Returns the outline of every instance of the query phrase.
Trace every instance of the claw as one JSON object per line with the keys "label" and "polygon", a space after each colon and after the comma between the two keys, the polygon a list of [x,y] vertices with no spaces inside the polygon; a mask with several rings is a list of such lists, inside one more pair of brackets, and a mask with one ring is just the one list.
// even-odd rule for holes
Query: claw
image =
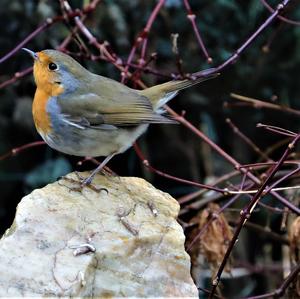
{"label": "claw", "polygon": [[75,172],[76,176],[78,177],[79,181],[65,177],[63,179],[70,181],[73,183],[75,183],[79,184],[79,187],[71,187],[73,188],[67,187],[72,191],[82,192],[83,187],[87,187],[98,193],[103,190],[104,192],[105,190],[108,194],[108,190],[105,188],[100,188],[93,185],[92,186],[92,181],[97,174],[101,171],[103,170],[103,169],[109,161],[116,153],[112,153],[104,159],[100,165],[94,170],[92,172],[90,176],[86,178],[84,178],[77,172]]}
{"label": "claw", "polygon": [[78,186],[72,186],[74,187],[67,186],[59,182],[59,184],[63,186],[68,188],[70,192],[71,191],[78,192],[82,192],[83,188],[86,187],[98,193],[105,190],[108,195],[108,191],[107,189],[102,187],[98,187],[92,184],[92,179],[94,179],[90,176],[86,178],[82,177],[77,171],[75,171],[76,177],[77,175],[78,180],[65,176],[60,179],[62,179],[70,182],[74,184],[78,184]]}
{"label": "claw", "polygon": [[101,171],[102,174],[110,177],[114,177],[118,175],[108,167],[106,165]]}

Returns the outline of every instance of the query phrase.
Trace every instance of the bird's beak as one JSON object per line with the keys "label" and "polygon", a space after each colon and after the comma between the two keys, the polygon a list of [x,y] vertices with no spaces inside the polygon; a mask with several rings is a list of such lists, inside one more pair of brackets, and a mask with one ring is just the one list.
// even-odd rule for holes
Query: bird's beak
{"label": "bird's beak", "polygon": [[22,48],[22,50],[23,50],[30,54],[31,56],[34,60],[38,60],[38,54],[37,56],[36,52],[33,51],[26,48]]}

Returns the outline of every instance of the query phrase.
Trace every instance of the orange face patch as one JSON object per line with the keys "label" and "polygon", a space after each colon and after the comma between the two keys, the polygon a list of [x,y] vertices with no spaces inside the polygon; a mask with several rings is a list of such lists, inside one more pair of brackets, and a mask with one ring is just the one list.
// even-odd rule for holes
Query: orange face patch
{"label": "orange face patch", "polygon": [[42,52],[37,53],[38,58],[34,64],[34,76],[37,87],[33,103],[32,110],[34,120],[36,128],[40,133],[47,134],[51,129],[51,124],[49,116],[46,110],[49,99],[54,96],[58,96],[60,94],[64,91],[62,86],[55,83],[55,81],[59,81],[59,76],[56,72],[50,71],[48,67],[49,63],[53,62],[49,56]]}
{"label": "orange face patch", "polygon": [[56,96],[63,92],[63,91],[60,85],[54,84],[54,82],[59,81],[59,75],[58,73],[54,71],[50,71],[48,67],[51,62],[52,62],[56,63],[46,54],[42,52],[38,52],[37,54],[38,58],[34,63],[34,70],[33,68],[34,76],[37,87],[43,89],[44,91],[52,96]]}

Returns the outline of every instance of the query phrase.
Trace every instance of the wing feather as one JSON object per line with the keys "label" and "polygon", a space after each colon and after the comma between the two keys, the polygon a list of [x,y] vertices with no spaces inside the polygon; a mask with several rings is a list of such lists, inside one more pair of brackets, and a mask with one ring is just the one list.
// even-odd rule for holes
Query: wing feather
{"label": "wing feather", "polygon": [[154,111],[151,103],[147,97],[134,90],[127,87],[119,82],[103,77],[96,75],[91,75],[97,77],[98,80],[90,80],[95,83],[89,86],[88,90],[79,87],[75,92],[76,96],[71,95],[67,93],[57,97],[62,112],[65,116],[67,121],[72,122],[77,126],[98,128],[103,129],[107,128],[111,129],[112,127],[100,125],[121,126],[128,126],[149,123],[176,123],[175,121]]}

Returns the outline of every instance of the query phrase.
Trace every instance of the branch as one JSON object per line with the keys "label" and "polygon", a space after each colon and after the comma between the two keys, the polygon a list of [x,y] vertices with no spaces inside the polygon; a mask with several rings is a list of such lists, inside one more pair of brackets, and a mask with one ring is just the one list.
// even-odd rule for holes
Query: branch
{"label": "branch", "polygon": [[289,274],[280,287],[274,291],[266,294],[244,298],[245,299],[261,299],[266,298],[277,297],[277,298],[281,297],[285,294],[286,290],[291,283],[295,280],[297,276],[300,272],[300,262]]}
{"label": "branch", "polygon": [[[176,120],[182,124],[199,137],[205,142],[214,150],[237,169],[238,170],[242,173],[247,175],[247,177],[257,184],[261,184],[261,181],[256,177],[248,170],[242,167],[242,165],[232,157],[228,154],[221,148],[193,125],[182,116],[181,116],[169,107],[166,107],[167,111],[172,115],[174,116]],[[284,205],[298,215],[300,215],[300,209],[295,206],[292,204],[286,199],[277,193],[273,191],[269,192],[276,198]]]}
{"label": "branch", "polygon": [[232,129],[234,133],[235,133],[247,144],[259,155],[264,159],[267,161],[273,161],[255,144],[252,140],[239,130],[239,128],[230,120],[232,119],[227,118],[226,121]]}
{"label": "branch", "polygon": [[246,103],[249,103],[249,105],[255,108],[263,108],[275,110],[280,110],[278,111],[290,113],[295,115],[300,116],[300,110],[298,110],[288,107],[280,105],[267,102],[259,100],[253,98],[240,95],[233,93],[232,93],[229,95],[233,98]]}
{"label": "branch", "polygon": [[188,0],[183,0],[187,11],[188,12],[187,17],[191,23],[198,43],[203,53],[207,60],[207,64],[208,62],[209,64],[213,62],[213,60],[208,53],[208,52],[204,44],[199,31],[196,24],[196,16],[193,12],[191,8]]}
{"label": "branch", "polygon": [[[2,63],[14,55],[23,47],[30,41],[38,35],[49,27],[53,25],[58,22],[60,22],[64,20],[64,16],[59,15],[55,17],[46,19],[46,21],[42,23],[39,27],[30,34],[14,48],[8,53],[0,59],[0,64]],[[95,10],[96,7],[101,0],[93,0],[90,4],[83,9],[70,12],[68,15],[69,18],[73,18],[77,16],[81,16],[83,14],[87,14]]]}
{"label": "branch", "polygon": [[123,72],[122,73],[122,77],[121,82],[124,83],[126,78],[127,78],[129,67],[132,61],[137,49],[140,45],[142,42],[141,58],[140,56],[138,67],[143,67],[145,63],[146,48],[147,48],[148,35],[155,20],[160,10],[163,6],[165,2],[165,0],[159,0],[156,5],[150,16],[144,29],[139,33],[137,38],[131,50],[127,59],[126,66]]}
{"label": "branch", "polygon": [[43,141],[35,141],[37,142],[28,143],[24,145],[20,146],[16,148],[14,148],[5,154],[1,155],[0,157],[0,161],[1,161],[9,157],[14,156],[21,152],[22,152],[27,149],[38,146],[42,145],[46,145],[47,144]]}
{"label": "branch", "polygon": [[[278,15],[277,18],[286,23],[293,25],[300,26],[300,22],[299,21],[295,21],[287,18],[280,15]],[[265,0],[260,0],[260,1],[271,13],[275,11],[274,10]]]}
{"label": "branch", "polygon": [[[241,231],[246,221],[250,218],[251,214],[258,202],[265,193],[264,192],[268,184],[284,162],[291,152],[295,147],[300,138],[300,133],[294,139],[288,146],[280,159],[275,166],[273,166],[268,176],[265,180],[261,185],[257,193],[253,197],[245,209],[242,209],[239,223],[235,231],[232,239],[225,254],[222,262],[217,272],[215,279],[213,280],[211,292],[209,298],[213,298],[213,296],[219,283],[221,276],[226,264]],[[300,269],[300,263],[299,265],[299,271]]]}

